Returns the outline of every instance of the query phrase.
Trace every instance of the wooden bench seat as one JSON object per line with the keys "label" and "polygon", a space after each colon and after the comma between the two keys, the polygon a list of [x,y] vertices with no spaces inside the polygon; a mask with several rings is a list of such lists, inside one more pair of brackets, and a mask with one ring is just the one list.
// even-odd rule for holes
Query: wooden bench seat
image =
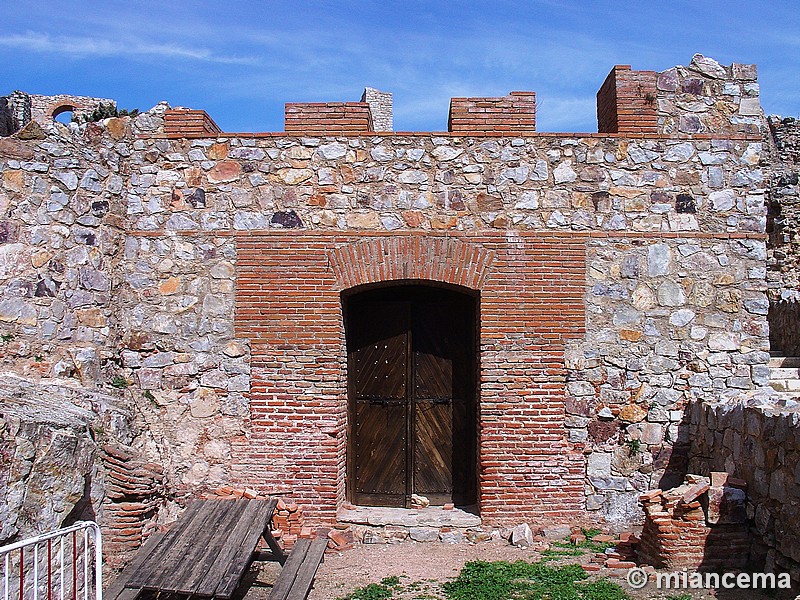
{"label": "wooden bench seat", "polygon": [[327,538],[318,538],[314,539],[299,539],[294,545],[277,579],[270,596],[270,600],[305,600],[310,592],[315,574],[322,561],[327,544]]}

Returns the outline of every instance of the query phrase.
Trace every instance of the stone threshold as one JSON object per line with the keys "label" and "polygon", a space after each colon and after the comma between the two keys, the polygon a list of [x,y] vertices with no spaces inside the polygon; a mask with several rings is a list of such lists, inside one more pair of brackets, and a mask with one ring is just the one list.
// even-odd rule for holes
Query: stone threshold
{"label": "stone threshold", "polygon": [[479,527],[483,521],[478,515],[463,509],[455,508],[451,510],[446,510],[442,507],[429,507],[418,509],[397,508],[393,507],[356,506],[340,509],[337,514],[337,522],[355,525],[365,525],[375,527],[398,526],[396,527],[468,528]]}

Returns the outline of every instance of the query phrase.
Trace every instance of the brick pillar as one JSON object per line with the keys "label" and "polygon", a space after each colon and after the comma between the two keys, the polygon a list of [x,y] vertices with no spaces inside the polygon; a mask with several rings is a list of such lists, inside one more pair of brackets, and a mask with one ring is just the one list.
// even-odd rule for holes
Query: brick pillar
{"label": "brick pillar", "polygon": [[374,88],[366,87],[361,98],[361,103],[366,102],[369,106],[373,125],[375,131],[393,131],[393,102],[392,93],[388,92],[382,92]]}
{"label": "brick pillar", "polygon": [[658,129],[656,90],[657,73],[653,71],[632,71],[630,65],[616,65],[609,74],[597,94],[598,133],[657,133]]}

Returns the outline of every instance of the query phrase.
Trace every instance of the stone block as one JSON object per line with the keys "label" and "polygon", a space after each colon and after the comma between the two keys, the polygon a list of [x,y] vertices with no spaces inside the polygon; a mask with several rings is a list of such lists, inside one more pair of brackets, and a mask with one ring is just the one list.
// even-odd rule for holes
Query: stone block
{"label": "stone block", "polygon": [[613,456],[612,453],[600,452],[594,452],[588,457],[587,464],[587,475],[590,477],[602,477],[610,475],[611,471],[611,465]]}
{"label": "stone block", "polygon": [[531,547],[534,542],[532,530],[527,523],[521,523],[513,528],[511,532],[510,540],[513,545],[521,547]]}
{"label": "stone block", "polygon": [[721,487],[712,486],[708,489],[708,506],[707,523],[716,525],[744,523],[747,519],[746,508],[746,495],[743,490],[725,485]]}
{"label": "stone block", "polygon": [[409,536],[413,541],[422,542],[428,542],[439,541],[439,531],[437,528],[421,527],[411,527],[409,530]]}

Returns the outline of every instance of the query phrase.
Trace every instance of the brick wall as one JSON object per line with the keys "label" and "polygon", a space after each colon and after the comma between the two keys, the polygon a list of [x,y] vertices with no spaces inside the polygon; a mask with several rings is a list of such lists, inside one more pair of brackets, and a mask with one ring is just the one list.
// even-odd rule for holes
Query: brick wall
{"label": "brick wall", "polygon": [[374,131],[370,107],[367,102],[321,102],[317,103],[285,103],[285,132],[290,133],[326,134],[347,133],[365,133]]}
{"label": "brick wall", "polygon": [[658,129],[658,119],[656,109],[656,85],[657,73],[653,71],[632,71],[630,65],[616,65],[609,74],[597,94],[597,109],[598,129],[599,133],[656,133]]}
{"label": "brick wall", "polygon": [[238,236],[236,335],[250,338],[252,371],[250,440],[237,448],[234,462],[248,483],[260,489],[290,493],[315,521],[330,520],[344,497],[346,398],[346,361],[340,295],[344,285],[399,279],[428,280],[471,286],[480,292],[480,500],[482,516],[489,522],[519,522],[520,518],[539,523],[583,515],[584,456],[565,440],[564,414],[565,392],[564,342],[582,335],[584,326],[585,240],[556,235],[518,236],[484,235],[457,240],[434,236],[376,237],[372,234],[254,234]]}
{"label": "brick wall", "polygon": [[506,97],[493,97],[451,98],[448,122],[448,131],[457,133],[464,132],[476,133],[487,132],[534,132],[536,128],[536,97],[535,92],[512,92]]}

